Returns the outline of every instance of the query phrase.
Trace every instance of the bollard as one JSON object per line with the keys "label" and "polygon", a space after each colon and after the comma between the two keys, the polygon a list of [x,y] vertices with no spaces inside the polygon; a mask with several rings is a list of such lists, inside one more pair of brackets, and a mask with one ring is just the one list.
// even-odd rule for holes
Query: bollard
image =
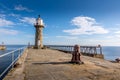
{"label": "bollard", "polygon": [[79,45],[75,45],[74,48],[74,50],[72,56],[71,63],[82,64],[83,64],[82,60],[81,59],[80,46]]}
{"label": "bollard", "polygon": [[120,58],[114,59],[116,60],[116,62],[120,63]]}

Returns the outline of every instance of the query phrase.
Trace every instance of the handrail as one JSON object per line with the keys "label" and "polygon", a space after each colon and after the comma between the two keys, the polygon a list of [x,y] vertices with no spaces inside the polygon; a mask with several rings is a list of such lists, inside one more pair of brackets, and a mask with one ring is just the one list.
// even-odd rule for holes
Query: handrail
{"label": "handrail", "polygon": [[[21,50],[22,51],[25,52],[23,51],[27,48],[25,47],[23,47],[15,50],[2,55],[0,55],[0,58],[6,56],[10,54],[12,54],[12,62],[0,75],[0,80],[1,80],[1,79],[3,76],[10,68],[11,66],[13,69],[14,64],[19,58],[22,54]],[[14,59],[14,55],[16,51],[19,51],[19,55],[15,58],[17,59]]]}
{"label": "handrail", "polygon": [[8,55],[21,49],[26,48],[24,47],[17,49],[13,51],[9,52],[5,54],[0,55],[0,58],[4,56]]}
{"label": "handrail", "polygon": [[[87,53],[92,54],[90,53],[95,54],[102,54],[102,47],[99,45],[95,46],[80,46],[81,52],[82,53]],[[50,48],[64,51],[72,52],[73,51],[73,47],[75,46],[72,45],[44,45]],[[98,49],[100,50],[97,50]]]}
{"label": "handrail", "polygon": [[[80,52],[84,55],[98,58],[104,59],[104,56],[102,52],[102,48],[101,45],[96,45],[98,46],[80,46]],[[65,52],[69,53],[73,53],[74,51],[74,46],[70,45],[44,45],[49,48],[54,49]]]}

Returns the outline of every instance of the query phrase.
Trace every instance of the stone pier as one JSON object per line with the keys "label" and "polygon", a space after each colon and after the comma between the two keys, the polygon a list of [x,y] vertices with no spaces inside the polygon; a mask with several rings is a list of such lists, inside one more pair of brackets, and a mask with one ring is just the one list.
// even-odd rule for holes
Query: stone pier
{"label": "stone pier", "polygon": [[[23,74],[25,75],[24,80],[120,80],[120,63],[115,63],[101,59],[95,58],[84,56],[82,56],[82,60],[84,61],[84,64],[78,65],[80,64],[71,64],[68,62],[72,60],[71,59],[72,55],[67,53],[61,52],[56,50],[46,49],[29,49],[27,55],[26,59],[24,63],[25,68],[24,69]],[[5,80],[9,80],[9,78]],[[11,80],[15,80],[17,79],[13,79]]]}

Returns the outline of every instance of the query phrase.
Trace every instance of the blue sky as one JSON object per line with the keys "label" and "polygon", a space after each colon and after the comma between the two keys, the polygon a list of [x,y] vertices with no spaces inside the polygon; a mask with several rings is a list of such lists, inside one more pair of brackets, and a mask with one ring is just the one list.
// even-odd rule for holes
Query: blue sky
{"label": "blue sky", "polygon": [[34,41],[35,29],[33,25],[35,22],[35,20],[38,16],[40,14],[42,19],[43,19],[45,26],[44,31],[43,29],[44,44],[59,44],[72,45],[76,44],[85,45],[96,45],[100,44],[104,46],[120,46],[120,0],[33,0],[0,0],[0,42],[4,42],[6,44],[28,44],[29,41],[32,44],[34,44]]}

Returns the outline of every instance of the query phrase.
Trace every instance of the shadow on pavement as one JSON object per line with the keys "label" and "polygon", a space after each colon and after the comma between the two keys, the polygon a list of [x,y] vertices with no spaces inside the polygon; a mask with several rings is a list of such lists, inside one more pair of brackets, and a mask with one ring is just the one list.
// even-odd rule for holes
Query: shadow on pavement
{"label": "shadow on pavement", "polygon": [[37,65],[48,64],[58,65],[59,64],[70,64],[70,62],[35,62],[31,64]]}

